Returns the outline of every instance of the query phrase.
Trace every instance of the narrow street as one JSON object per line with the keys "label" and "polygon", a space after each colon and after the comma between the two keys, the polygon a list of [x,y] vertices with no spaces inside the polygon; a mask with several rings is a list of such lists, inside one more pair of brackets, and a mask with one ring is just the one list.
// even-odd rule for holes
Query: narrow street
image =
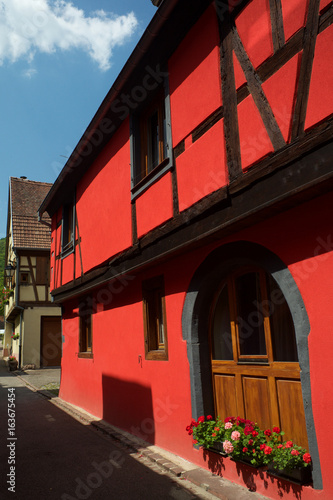
{"label": "narrow street", "polygon": [[156,464],[140,462],[140,458],[131,456],[129,452],[117,446],[88,425],[84,425],[54,405],[40,394],[27,388],[20,378],[8,372],[6,367],[2,363],[0,374],[0,419],[2,431],[0,449],[1,471],[0,485],[1,499],[38,500],[109,499],[170,499],[181,500],[202,499],[211,500],[215,497],[185,480],[172,476]]}

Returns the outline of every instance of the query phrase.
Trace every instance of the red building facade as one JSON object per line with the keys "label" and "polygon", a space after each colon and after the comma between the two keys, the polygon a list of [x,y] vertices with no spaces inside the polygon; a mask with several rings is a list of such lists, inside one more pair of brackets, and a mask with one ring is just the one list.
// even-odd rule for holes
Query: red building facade
{"label": "red building facade", "polygon": [[[52,296],[63,308],[63,345],[61,397],[110,423],[208,468],[202,451],[195,448],[184,430],[192,418],[214,413],[223,417],[239,414],[268,427],[280,426],[292,440],[309,449],[313,460],[313,486],[285,488],[285,497],[301,493],[303,498],[333,498],[333,480],[330,471],[330,450],[333,444],[326,423],[332,404],[329,394],[331,384],[330,361],[333,349],[329,328],[331,312],[333,258],[331,225],[332,207],[332,182],[333,44],[333,2],[314,0],[228,2],[173,0],[164,0],[39,210],[52,216],[51,273]],[[257,491],[271,498],[280,498],[278,483],[255,478]],[[245,484],[234,463],[225,459],[224,477]]]}

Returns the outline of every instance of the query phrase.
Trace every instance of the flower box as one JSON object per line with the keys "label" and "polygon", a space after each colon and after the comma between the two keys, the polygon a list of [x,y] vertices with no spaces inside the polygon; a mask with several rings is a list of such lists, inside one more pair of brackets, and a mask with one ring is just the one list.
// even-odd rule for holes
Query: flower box
{"label": "flower box", "polygon": [[212,451],[216,453],[218,453],[223,456],[227,456],[223,448],[223,443],[221,442],[215,442],[209,449],[208,447],[208,451]]}
{"label": "flower box", "polygon": [[237,463],[250,467],[254,469],[260,469],[267,466],[265,464],[261,464],[253,465],[250,460],[250,457],[249,459],[243,458],[244,459],[232,458],[231,456],[231,460]]}
{"label": "flower box", "polygon": [[296,484],[303,485],[308,484],[312,482],[312,474],[311,467],[299,467],[289,470],[281,469],[283,470],[275,469],[274,467],[274,463],[269,463],[267,473],[271,476],[281,479],[288,480],[288,481]]}

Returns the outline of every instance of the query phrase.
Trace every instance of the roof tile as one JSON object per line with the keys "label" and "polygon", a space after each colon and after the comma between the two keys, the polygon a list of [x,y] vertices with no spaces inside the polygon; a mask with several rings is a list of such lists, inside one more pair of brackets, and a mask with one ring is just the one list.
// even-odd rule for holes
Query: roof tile
{"label": "roof tile", "polygon": [[[23,248],[46,249],[50,248],[50,228],[38,221],[38,216],[37,211],[50,189],[52,185],[51,183],[36,182],[25,179],[10,177],[11,203],[11,209],[13,233],[13,245],[17,248]],[[50,223],[51,219],[44,214],[43,221]]]}

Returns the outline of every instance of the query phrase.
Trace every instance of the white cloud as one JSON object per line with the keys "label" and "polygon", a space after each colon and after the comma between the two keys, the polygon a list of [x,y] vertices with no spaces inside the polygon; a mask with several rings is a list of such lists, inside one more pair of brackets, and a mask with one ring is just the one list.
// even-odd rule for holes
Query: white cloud
{"label": "white cloud", "polygon": [[24,70],[22,73],[22,75],[26,78],[31,79],[36,73],[37,75],[37,70],[32,68],[31,68]]}
{"label": "white cloud", "polygon": [[112,52],[115,47],[124,43],[133,33],[138,23],[133,11],[126,15],[118,16],[99,10],[88,16],[81,10],[68,1],[61,0],[0,0],[0,65],[7,60],[12,63],[20,59],[32,61],[34,56],[38,52],[51,54],[58,50],[78,49],[87,53],[99,66],[102,71],[110,68]]}

